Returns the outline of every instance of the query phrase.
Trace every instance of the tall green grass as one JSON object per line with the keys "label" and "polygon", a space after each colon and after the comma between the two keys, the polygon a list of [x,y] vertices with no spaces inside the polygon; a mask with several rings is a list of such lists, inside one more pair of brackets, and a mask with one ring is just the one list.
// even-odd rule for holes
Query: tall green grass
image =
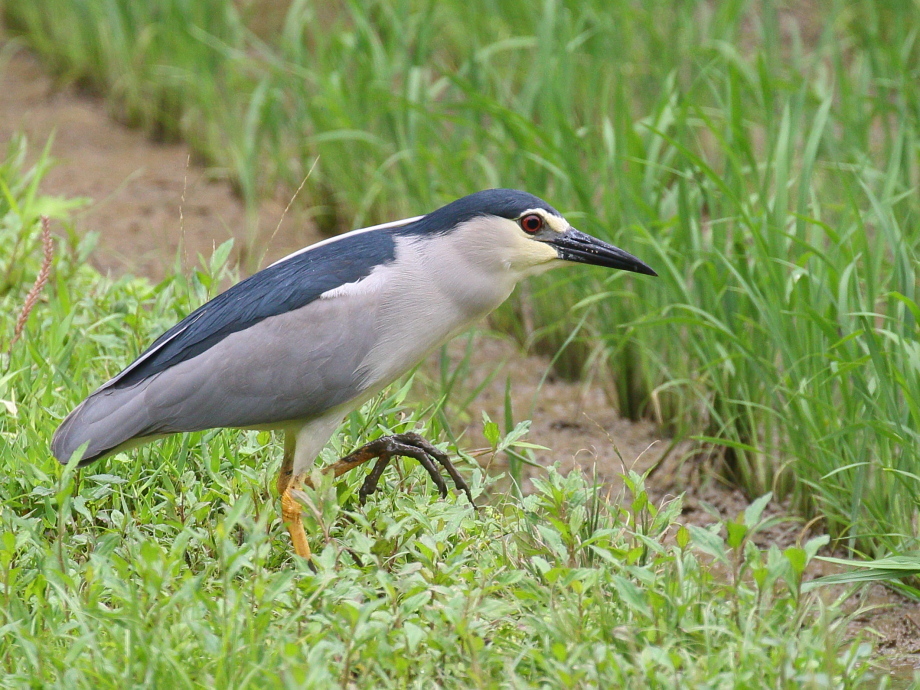
{"label": "tall green grass", "polygon": [[247,30],[247,13],[266,13],[263,3],[242,12],[227,0],[157,2],[47,0],[2,4],[7,21],[63,73],[96,85],[128,120],[183,135],[214,163],[231,169],[248,201],[281,187],[293,190],[316,161],[303,198],[330,231],[422,212],[474,189],[498,185],[526,188],[549,199],[579,227],[623,245],[660,269],[658,281],[586,271],[551,275],[526,287],[495,321],[551,355],[562,373],[578,376],[587,361],[608,371],[610,396],[629,417],[653,416],[674,434],[695,436],[722,449],[731,476],[753,497],[770,489],[825,517],[829,531],[871,554],[917,550],[920,497],[920,360],[917,349],[918,89],[917,4],[833,1],[809,6],[771,2],[423,2],[278,3],[261,19],[259,37]]}

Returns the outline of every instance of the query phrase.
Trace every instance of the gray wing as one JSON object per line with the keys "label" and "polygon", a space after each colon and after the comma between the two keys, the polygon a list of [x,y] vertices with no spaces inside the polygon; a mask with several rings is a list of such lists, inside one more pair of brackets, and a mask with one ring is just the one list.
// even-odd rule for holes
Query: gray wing
{"label": "gray wing", "polygon": [[129,387],[147,378],[203,353],[233,333],[249,329],[265,319],[298,310],[332,290],[366,279],[375,267],[388,265],[395,260],[394,233],[401,231],[397,224],[387,224],[384,229],[373,228],[356,231],[308,247],[239,282],[200,307],[162,335],[130,365],[105,385],[120,388]]}
{"label": "gray wing", "polygon": [[285,422],[313,418],[360,395],[366,387],[360,364],[374,344],[373,327],[380,294],[373,292],[318,299],[297,309],[265,318],[247,328],[231,333],[204,351],[125,387],[121,374],[88,397],[63,421],[52,441],[52,453],[63,463],[83,444],[89,442],[80,465],[88,463],[142,438],[219,427],[283,426]]}

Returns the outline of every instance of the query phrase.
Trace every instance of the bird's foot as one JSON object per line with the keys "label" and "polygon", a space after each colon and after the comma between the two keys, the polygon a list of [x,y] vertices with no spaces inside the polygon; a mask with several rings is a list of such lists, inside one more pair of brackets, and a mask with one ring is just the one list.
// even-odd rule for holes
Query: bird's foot
{"label": "bird's foot", "polygon": [[380,477],[392,458],[398,456],[410,457],[416,459],[428,473],[437,487],[442,498],[447,496],[447,486],[436,465],[441,464],[452,479],[457,489],[464,492],[471,504],[475,506],[471,492],[467,484],[451,462],[448,456],[418,434],[411,432],[377,438],[323,470],[337,477],[350,470],[375,458],[377,462],[366,478],[359,492],[360,501],[363,505],[368,497],[377,490]]}

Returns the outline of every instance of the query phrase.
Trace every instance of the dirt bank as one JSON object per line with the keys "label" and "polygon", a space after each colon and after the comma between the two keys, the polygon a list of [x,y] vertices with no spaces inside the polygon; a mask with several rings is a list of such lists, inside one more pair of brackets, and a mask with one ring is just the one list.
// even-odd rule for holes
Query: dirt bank
{"label": "dirt bank", "polygon": [[183,239],[182,259],[186,267],[195,265],[198,254],[209,257],[213,247],[233,236],[237,260],[248,247],[257,247],[270,262],[319,238],[311,226],[289,214],[272,239],[286,202],[268,200],[255,212],[248,215],[241,201],[232,192],[221,171],[195,165],[185,144],[156,143],[108,118],[105,103],[70,86],[55,84],[32,55],[19,49],[0,70],[0,146],[17,133],[27,136],[33,161],[47,141],[53,135],[52,155],[57,163],[45,178],[42,189],[45,194],[90,198],[91,204],[76,216],[76,231],[99,231],[101,240],[92,261],[102,270],[127,271],[160,279],[173,265]]}

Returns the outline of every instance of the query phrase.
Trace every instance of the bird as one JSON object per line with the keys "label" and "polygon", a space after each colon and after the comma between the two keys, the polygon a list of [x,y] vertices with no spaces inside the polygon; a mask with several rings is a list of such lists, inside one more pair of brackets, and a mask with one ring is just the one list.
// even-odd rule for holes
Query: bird
{"label": "bird", "polygon": [[[426,355],[498,307],[521,280],[563,264],[588,264],[655,276],[655,271],[630,253],[573,228],[555,208],[531,193],[510,189],[486,189],[463,197],[425,215],[355,230],[324,240],[296,251],[228,288],[159,336],[136,360],[82,401],[57,427],[50,451],[60,463],[78,462],[80,467],[168,435],[219,427],[282,431],[285,449],[277,480],[282,519],[298,557],[312,558],[298,496],[318,455],[346,416],[418,364]],[[443,499],[448,492],[439,465],[473,504],[470,489],[447,455],[414,431],[376,438],[322,470],[336,476],[375,460],[359,492],[362,502],[377,489],[377,483],[392,457],[413,457],[425,468]]]}

